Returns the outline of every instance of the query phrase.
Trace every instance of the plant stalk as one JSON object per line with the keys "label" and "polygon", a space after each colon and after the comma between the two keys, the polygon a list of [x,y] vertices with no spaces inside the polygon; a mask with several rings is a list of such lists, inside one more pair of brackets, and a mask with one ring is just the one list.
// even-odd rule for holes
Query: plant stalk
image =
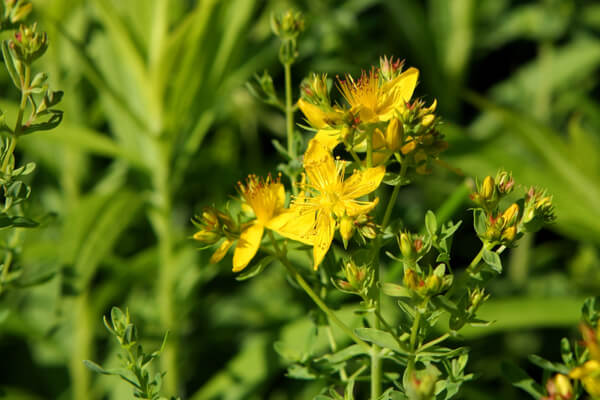
{"label": "plant stalk", "polygon": [[371,352],[371,346],[356,335],[353,330],[338,318],[335,314],[314,291],[292,264],[290,262],[277,243],[272,232],[269,229],[267,232],[274,248],[277,256],[282,263],[287,269],[290,274],[303,289],[307,294],[315,303],[327,316],[327,317],[341,329],[356,343],[362,346],[367,352]]}

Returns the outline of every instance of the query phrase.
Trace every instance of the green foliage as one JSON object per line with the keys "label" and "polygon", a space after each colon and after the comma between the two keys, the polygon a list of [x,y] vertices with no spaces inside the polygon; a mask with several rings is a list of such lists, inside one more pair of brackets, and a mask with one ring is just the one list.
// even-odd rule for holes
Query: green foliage
{"label": "green foliage", "polygon": [[112,307],[110,315],[110,322],[104,316],[104,323],[109,332],[118,340],[122,353],[120,357],[123,370],[107,370],[92,361],[84,360],[84,364],[92,371],[105,375],[113,375],[118,376],[124,381],[133,386],[133,391],[134,397],[146,400],[166,400],[167,398],[160,395],[162,380],[166,372],[157,373],[151,377],[149,370],[153,361],[157,359],[164,348],[168,334],[165,335],[161,349],[150,353],[145,353],[141,344],[138,343],[138,335],[136,326],[130,320],[129,312],[123,313],[118,307]]}

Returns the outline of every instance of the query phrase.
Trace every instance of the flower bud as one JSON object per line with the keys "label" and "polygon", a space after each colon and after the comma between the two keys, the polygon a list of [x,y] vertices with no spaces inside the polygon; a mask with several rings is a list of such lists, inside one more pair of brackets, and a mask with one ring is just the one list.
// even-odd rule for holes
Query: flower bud
{"label": "flower bud", "polygon": [[432,273],[425,281],[425,289],[426,293],[430,295],[437,294],[440,290],[442,286],[442,281],[437,275],[433,274]]}
{"label": "flower bud", "polygon": [[404,62],[398,59],[394,60],[394,58],[392,57],[388,59],[386,55],[380,58],[380,73],[383,78],[388,81],[393,79],[401,73]]}
{"label": "flower bud", "polygon": [[422,126],[427,127],[431,125],[435,118],[435,115],[433,114],[427,114],[422,118],[421,123]]}
{"label": "flower bud", "polygon": [[404,125],[400,124],[397,118],[393,118],[389,123],[386,129],[385,136],[386,147],[392,152],[396,152],[400,150],[402,144],[403,126]]}
{"label": "flower bud", "polygon": [[14,39],[10,41],[9,45],[17,59],[27,64],[30,64],[44,54],[48,45],[47,36],[45,32],[36,32],[37,24],[35,23],[30,27],[20,26],[19,30],[15,33]]}
{"label": "flower bud", "polygon": [[477,288],[469,292],[469,304],[467,307],[467,314],[474,315],[479,307],[488,299],[489,299],[490,295],[485,292],[485,289]]}
{"label": "flower bud", "polygon": [[487,176],[484,180],[479,192],[480,195],[483,200],[491,200],[494,194],[495,188],[495,184],[494,180],[491,176]]}
{"label": "flower bud", "polygon": [[502,215],[502,217],[504,220],[504,224],[507,226],[514,226],[517,221],[519,214],[519,208],[518,204],[514,203],[510,206],[510,207],[506,209]]}
{"label": "flower bud", "polygon": [[410,288],[408,289],[416,290],[421,286],[421,282],[417,274],[413,269],[407,268],[406,268],[404,272],[403,282],[405,287]]}
{"label": "flower bud", "polygon": [[507,243],[511,243],[515,240],[517,233],[517,227],[515,226],[509,226],[503,230],[501,235],[500,240]]}
{"label": "flower bud", "polygon": [[339,230],[341,235],[344,242],[344,247],[347,248],[347,241],[351,239],[353,235],[354,231],[354,218],[344,215],[340,220],[339,226]]}
{"label": "flower bud", "polygon": [[204,244],[210,245],[214,244],[220,240],[221,236],[217,232],[204,230],[200,230],[193,235],[193,239],[198,241]]}
{"label": "flower bud", "polygon": [[497,185],[497,189],[500,194],[503,195],[507,194],[511,192],[514,186],[514,180],[510,174],[505,171],[499,171],[496,177]]}
{"label": "flower bud", "polygon": [[272,15],[271,20],[271,27],[274,34],[281,37],[283,39],[295,39],[304,29],[304,19],[302,13],[289,10],[284,13],[276,15]]}
{"label": "flower bud", "polygon": [[399,245],[401,253],[405,258],[411,258],[413,255],[413,248],[411,240],[408,234],[404,232],[400,234],[399,241]]}

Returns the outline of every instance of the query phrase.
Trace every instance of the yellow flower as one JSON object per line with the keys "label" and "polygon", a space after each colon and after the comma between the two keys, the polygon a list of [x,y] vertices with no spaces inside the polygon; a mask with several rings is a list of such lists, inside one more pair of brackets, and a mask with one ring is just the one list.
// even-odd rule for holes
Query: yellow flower
{"label": "yellow flower", "polygon": [[317,133],[313,139],[321,142],[326,147],[331,150],[344,139],[341,136],[342,129],[337,127],[341,122],[343,114],[342,110],[336,107],[326,111],[321,107],[311,103],[303,99],[299,99],[297,104],[311,126],[317,129]]}
{"label": "yellow flower", "polygon": [[367,213],[376,206],[378,199],[371,201],[361,201],[357,199],[370,193],[378,188],[386,171],[383,166],[354,172],[348,179],[344,179],[344,163],[334,161],[333,157],[326,147],[316,141],[312,140],[304,156],[304,166],[309,182],[304,184],[304,188],[314,193],[313,197],[307,197],[303,194],[295,198],[290,210],[285,217],[285,223],[279,222],[273,229],[282,235],[289,238],[313,245],[314,268],[317,269],[330,247],[336,228],[336,220],[345,216],[352,217]]}
{"label": "yellow flower", "polygon": [[[247,180],[246,184],[238,183],[239,190],[244,201],[244,207],[251,209],[257,219],[250,222],[243,227],[238,243],[234,252],[233,261],[233,271],[238,272],[242,270],[247,266],[258,250],[262,239],[265,227],[269,227],[274,218],[284,211],[285,194],[285,190],[279,179],[273,179],[269,176],[265,181],[254,175],[250,175]],[[224,254],[231,245],[224,242],[221,247],[226,246],[223,250]],[[220,247],[217,252],[221,251]]]}
{"label": "yellow flower", "polygon": [[418,80],[419,72],[416,68],[410,68],[389,81],[380,78],[378,70],[373,67],[369,73],[364,72],[356,82],[350,75],[347,75],[345,80],[338,79],[339,88],[344,97],[351,107],[351,111],[357,114],[362,122],[367,123],[385,121],[390,120],[395,114],[396,110],[403,109],[412,96]]}
{"label": "yellow flower", "polygon": [[600,362],[596,360],[591,360],[580,366],[575,368],[569,373],[569,377],[573,379],[579,379],[582,383],[588,393],[594,397],[600,397]]}

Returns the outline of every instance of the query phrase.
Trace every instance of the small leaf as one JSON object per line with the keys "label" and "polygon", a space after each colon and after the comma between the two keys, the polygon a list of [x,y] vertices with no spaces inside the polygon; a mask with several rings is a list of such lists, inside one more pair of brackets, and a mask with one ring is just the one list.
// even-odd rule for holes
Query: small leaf
{"label": "small leaf", "polygon": [[393,335],[387,332],[373,328],[356,328],[354,331],[358,337],[366,341],[371,342],[381,347],[389,349],[397,352],[401,354],[408,354],[405,350],[400,347],[398,343],[393,336]]}
{"label": "small leaf", "polygon": [[484,262],[488,265],[495,271],[499,274],[503,273],[502,272],[502,265],[501,260],[498,254],[497,253],[486,248],[483,253],[483,258]]}
{"label": "small leaf", "polygon": [[531,355],[527,358],[534,364],[540,367],[545,370],[560,373],[565,375],[569,375],[568,374],[571,369],[561,364],[551,362],[543,358],[536,355]]}
{"label": "small leaf", "polygon": [[10,76],[15,86],[19,89],[21,89],[20,78],[19,80],[19,75],[15,67],[11,51],[9,47],[9,40],[3,40],[1,46],[2,53],[5,61],[5,65]]}
{"label": "small leaf", "polygon": [[509,380],[512,385],[525,391],[529,394],[536,399],[538,399],[544,396],[544,391],[542,387],[526,374],[527,373],[513,363],[504,362],[500,365],[504,376]]}
{"label": "small leaf", "polygon": [[354,344],[343,349],[335,353],[326,355],[320,358],[325,359],[330,362],[328,363],[335,364],[340,363],[359,355],[365,354],[367,353],[362,345]]}
{"label": "small leaf", "polygon": [[425,223],[427,231],[432,238],[437,232],[438,225],[437,224],[437,220],[435,215],[432,210],[428,210],[425,217]]}
{"label": "small leaf", "polygon": [[385,295],[392,297],[410,297],[411,295],[410,291],[405,287],[401,285],[390,283],[384,283],[382,286],[382,290]]}
{"label": "small leaf", "polygon": [[115,375],[115,373],[108,371],[104,369],[99,365],[92,361],[88,360],[83,360],[84,365],[89,369],[97,373],[99,373],[105,375]]}
{"label": "small leaf", "polygon": [[486,219],[484,211],[481,209],[474,209],[473,212],[473,218],[474,228],[478,236],[480,236],[480,237],[484,235],[487,229]]}
{"label": "small leaf", "polygon": [[259,274],[272,262],[277,258],[271,255],[263,258],[257,262],[252,264],[248,267],[241,273],[234,278],[239,281],[243,281],[251,278]]}

